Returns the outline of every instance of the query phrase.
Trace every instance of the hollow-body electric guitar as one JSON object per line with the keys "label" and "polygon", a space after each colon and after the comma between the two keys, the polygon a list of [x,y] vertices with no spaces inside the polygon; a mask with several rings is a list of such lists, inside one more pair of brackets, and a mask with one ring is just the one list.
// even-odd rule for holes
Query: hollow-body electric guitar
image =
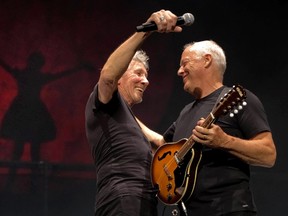
{"label": "hollow-body electric guitar", "polygon": [[[166,205],[172,205],[176,204],[180,201],[187,201],[193,193],[196,181],[198,166],[201,160],[202,154],[201,150],[193,147],[195,143],[191,136],[188,139],[184,138],[176,142],[167,143],[159,147],[154,154],[151,166],[151,176],[152,184],[158,187],[157,197]],[[220,100],[214,107],[201,126],[208,129],[212,123],[220,116],[229,113],[231,117],[238,112],[238,110],[242,109],[242,105],[246,105],[245,99],[246,97],[246,93],[242,86],[238,85],[234,85]]]}

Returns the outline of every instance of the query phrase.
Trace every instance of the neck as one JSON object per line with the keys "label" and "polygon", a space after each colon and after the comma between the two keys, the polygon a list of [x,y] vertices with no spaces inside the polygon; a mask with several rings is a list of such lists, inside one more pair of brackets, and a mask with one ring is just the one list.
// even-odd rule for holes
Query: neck
{"label": "neck", "polygon": [[193,95],[196,99],[200,99],[205,97],[223,86],[223,83],[219,82],[214,82],[213,84],[207,83],[205,83],[204,87],[195,88],[194,93],[193,91]]}

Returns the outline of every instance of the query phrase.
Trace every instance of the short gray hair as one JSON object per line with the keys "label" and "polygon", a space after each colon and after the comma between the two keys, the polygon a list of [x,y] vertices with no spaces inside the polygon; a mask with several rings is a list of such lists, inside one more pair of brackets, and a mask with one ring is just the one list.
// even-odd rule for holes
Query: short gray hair
{"label": "short gray hair", "polygon": [[212,40],[203,40],[205,41],[193,42],[189,43],[185,45],[184,44],[184,49],[191,46],[193,51],[194,51],[199,55],[207,54],[211,54],[222,74],[223,76],[226,69],[226,58],[225,54],[223,50],[217,43]]}
{"label": "short gray hair", "polygon": [[142,50],[138,50],[138,52],[137,50],[132,59],[133,60],[138,61],[143,63],[147,71],[149,70],[149,57],[146,53],[146,52]]}

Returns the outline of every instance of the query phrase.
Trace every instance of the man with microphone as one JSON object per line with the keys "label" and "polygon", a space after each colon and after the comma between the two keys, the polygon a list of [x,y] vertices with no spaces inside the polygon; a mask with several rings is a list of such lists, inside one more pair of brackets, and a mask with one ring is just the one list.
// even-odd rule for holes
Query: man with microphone
{"label": "man with microphone", "polygon": [[[86,127],[86,133],[93,157],[96,170],[96,193],[95,216],[117,216],[121,215],[132,216],[157,216],[157,210],[156,188],[153,188],[150,176],[150,169],[152,157],[152,150],[150,142],[161,143],[162,136],[148,129],[140,122],[136,119],[131,110],[132,106],[141,102],[145,90],[149,83],[148,78],[148,57],[144,51],[139,50],[146,39],[152,34],[152,30],[160,33],[181,32],[182,28],[177,25],[188,25],[183,18],[179,18],[168,10],[161,10],[152,14],[145,23],[151,27],[147,28],[144,24],[131,36],[118,47],[110,56],[101,70],[100,77],[95,86],[88,100],[85,111]],[[152,137],[146,137],[142,131],[145,130]]]}

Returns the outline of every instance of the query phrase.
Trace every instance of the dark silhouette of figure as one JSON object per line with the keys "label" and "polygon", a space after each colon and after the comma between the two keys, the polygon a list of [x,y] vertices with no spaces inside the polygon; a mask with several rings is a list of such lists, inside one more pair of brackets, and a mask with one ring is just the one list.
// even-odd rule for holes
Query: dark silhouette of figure
{"label": "dark silhouette of figure", "polygon": [[[2,125],[0,131],[0,136],[5,139],[11,139],[14,143],[13,161],[17,161],[21,159],[24,149],[24,145],[28,143],[30,144],[30,149],[31,161],[34,162],[40,161],[40,147],[42,143],[55,139],[56,135],[56,127],[52,118],[47,108],[40,97],[41,89],[48,83],[83,69],[93,70],[92,66],[86,64],[82,64],[72,69],[53,74],[43,73],[41,70],[45,63],[45,59],[41,52],[34,52],[28,57],[26,68],[22,69],[13,68],[0,59],[0,64],[6,71],[12,75],[17,82],[18,88],[18,93],[17,95],[11,104],[2,121]],[[10,176],[15,175],[16,169],[11,167]]]}

